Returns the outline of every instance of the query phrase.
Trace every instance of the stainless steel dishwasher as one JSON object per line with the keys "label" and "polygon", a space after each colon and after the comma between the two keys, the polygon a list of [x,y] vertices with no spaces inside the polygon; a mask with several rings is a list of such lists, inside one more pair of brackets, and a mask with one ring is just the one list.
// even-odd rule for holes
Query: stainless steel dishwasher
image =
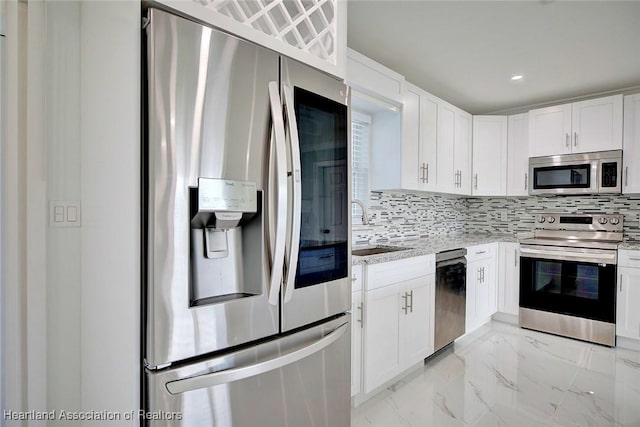
{"label": "stainless steel dishwasher", "polygon": [[466,248],[441,252],[436,255],[435,326],[435,335],[434,346],[436,352],[449,344],[465,333],[466,292]]}

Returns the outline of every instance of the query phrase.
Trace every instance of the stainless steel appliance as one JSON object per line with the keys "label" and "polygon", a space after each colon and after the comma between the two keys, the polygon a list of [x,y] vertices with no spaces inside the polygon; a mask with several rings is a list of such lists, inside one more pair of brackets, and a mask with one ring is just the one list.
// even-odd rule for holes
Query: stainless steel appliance
{"label": "stainless steel appliance", "polygon": [[148,8],[145,26],[146,72],[146,104],[144,214],[146,276],[144,280],[144,368],[143,407],[151,413],[180,413],[180,418],[149,420],[153,426],[349,425],[350,415],[350,290],[349,137],[348,87],[330,76],[219,31],[158,9]]}
{"label": "stainless steel appliance", "polygon": [[623,216],[602,214],[556,214],[545,213],[538,216],[534,238],[521,241],[520,300],[520,326],[611,346],[615,345],[615,315],[617,247],[623,236]]}
{"label": "stainless steel appliance", "polygon": [[617,149],[610,151],[542,157],[534,157],[529,159],[529,194],[533,195],[550,194],[620,194],[621,188],[622,151]]}
{"label": "stainless steel appliance", "polygon": [[435,330],[434,347],[436,351],[446,346],[465,333],[466,291],[466,248],[436,253],[436,280],[435,303]]}

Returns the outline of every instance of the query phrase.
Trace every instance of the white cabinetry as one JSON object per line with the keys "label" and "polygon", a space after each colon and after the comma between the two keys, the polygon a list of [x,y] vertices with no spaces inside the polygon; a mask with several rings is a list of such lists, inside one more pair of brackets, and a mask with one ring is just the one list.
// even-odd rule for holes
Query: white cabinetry
{"label": "white cabinetry", "polygon": [[472,116],[452,105],[445,102],[440,102],[438,108],[437,164],[437,190],[447,193],[471,195],[471,179],[470,175],[471,165],[471,136]]}
{"label": "white cabinetry", "polygon": [[387,100],[400,105],[403,101],[403,89],[404,77],[396,72],[351,49],[347,49],[347,58],[346,83],[354,89],[358,91],[372,96],[376,98]]}
{"label": "white cabinetry", "polygon": [[519,243],[499,243],[498,266],[498,289],[497,293],[498,297],[498,312],[518,316],[519,312],[519,275],[520,271],[519,248]]}
{"label": "white cabinetry", "polygon": [[352,268],[352,315],[351,319],[352,323],[351,332],[351,397],[357,394],[361,391],[362,381],[362,372],[361,368],[362,358],[363,305],[362,291],[363,273],[363,265],[354,265]]}
{"label": "white cabinetry", "polygon": [[416,86],[405,82],[405,100],[403,110],[403,162],[406,166],[404,182],[406,182],[406,189],[431,190],[435,188],[436,179],[437,123],[438,99]]}
{"label": "white cabinetry", "polygon": [[506,116],[473,116],[473,161],[472,194],[480,196],[506,196],[507,149],[507,126],[508,122]]}
{"label": "white cabinetry", "polygon": [[616,335],[618,336],[640,340],[640,298],[640,251],[619,250],[618,279],[618,283],[616,313]]}
{"label": "white cabinetry", "polygon": [[640,94],[636,94],[624,97],[624,114],[623,159],[624,165],[622,181],[622,193],[640,193]]}
{"label": "white cabinetry", "polygon": [[529,157],[612,150],[622,148],[623,102],[622,94],[612,96],[532,110],[529,113]]}
{"label": "white cabinetry", "polygon": [[486,323],[497,310],[496,267],[496,243],[491,244],[480,245],[467,248],[467,283],[465,332],[469,333]]}
{"label": "white cabinetry", "polygon": [[406,259],[367,266],[367,279],[365,285],[364,302],[363,377],[363,392],[369,393],[428,356],[433,350],[432,331],[432,318],[435,277],[434,273],[435,259],[432,255]]}
{"label": "white cabinetry", "polygon": [[507,196],[528,196],[528,138],[529,134],[528,121],[529,116],[527,112],[522,114],[512,115],[508,117],[507,177]]}

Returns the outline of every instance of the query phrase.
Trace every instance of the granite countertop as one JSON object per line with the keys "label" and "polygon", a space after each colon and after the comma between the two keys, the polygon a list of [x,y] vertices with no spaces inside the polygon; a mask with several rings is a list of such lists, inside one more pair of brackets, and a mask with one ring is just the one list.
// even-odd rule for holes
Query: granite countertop
{"label": "granite countertop", "polygon": [[618,245],[618,249],[636,250],[640,250],[640,241],[636,240],[628,240],[630,241],[625,241],[621,243]]}
{"label": "granite countertop", "polygon": [[467,234],[410,240],[374,245],[370,245],[354,246],[353,249],[364,249],[374,247],[402,247],[408,249],[404,250],[373,255],[361,256],[353,256],[352,261],[354,265],[361,264],[374,264],[412,257],[433,254],[443,251],[489,243],[500,242],[510,242],[515,243],[519,241],[518,236],[511,234]]}

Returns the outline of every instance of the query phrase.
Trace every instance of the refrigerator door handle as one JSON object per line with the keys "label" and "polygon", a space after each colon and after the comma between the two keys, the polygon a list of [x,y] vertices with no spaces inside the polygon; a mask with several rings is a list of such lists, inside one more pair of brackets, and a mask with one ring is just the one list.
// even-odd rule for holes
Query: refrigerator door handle
{"label": "refrigerator door handle", "polygon": [[344,335],[349,327],[349,323],[345,323],[327,335],[307,346],[287,353],[283,355],[265,360],[258,363],[225,370],[177,380],[166,383],[166,387],[169,393],[173,395],[195,390],[212,387],[236,381],[255,376],[292,364],[301,360],[330,346]]}
{"label": "refrigerator door handle", "polygon": [[279,94],[279,86],[277,82],[273,81],[268,84],[273,133],[272,146],[269,151],[269,169],[267,183],[271,181],[275,168],[277,191],[277,201],[275,205],[268,199],[268,236],[267,240],[270,247],[271,268],[270,273],[270,283],[268,300],[270,304],[277,305],[282,281],[284,257],[285,253],[287,197],[286,188],[287,182],[285,135],[284,122],[281,111],[281,102]]}
{"label": "refrigerator door handle", "polygon": [[292,183],[291,208],[288,212],[287,224],[290,224],[290,233],[289,243],[286,249],[286,274],[284,292],[284,302],[287,303],[292,299],[297,269],[299,251],[301,219],[301,167],[299,143],[297,124],[295,113],[293,92],[291,86],[283,85],[283,92],[284,98],[286,123],[288,130],[289,139],[288,137],[291,162],[291,179]]}

